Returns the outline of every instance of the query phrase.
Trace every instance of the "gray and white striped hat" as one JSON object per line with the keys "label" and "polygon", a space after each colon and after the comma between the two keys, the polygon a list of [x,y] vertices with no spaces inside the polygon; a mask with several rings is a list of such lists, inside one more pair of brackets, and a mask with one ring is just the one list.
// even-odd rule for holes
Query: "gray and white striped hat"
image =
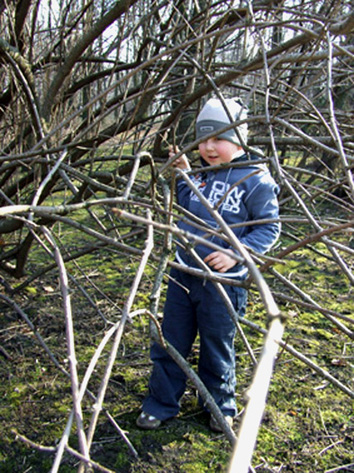
{"label": "gray and white striped hat", "polygon": [[[217,98],[210,98],[203,107],[196,120],[196,135],[198,139],[217,131],[234,122],[247,118],[247,108],[244,106],[239,98],[235,97],[236,98],[225,99],[225,103],[232,120],[231,122],[222,102]],[[226,131],[216,135],[220,138],[227,140],[237,145],[242,146],[247,143],[248,127],[246,122],[237,126],[237,133],[234,127]]]}

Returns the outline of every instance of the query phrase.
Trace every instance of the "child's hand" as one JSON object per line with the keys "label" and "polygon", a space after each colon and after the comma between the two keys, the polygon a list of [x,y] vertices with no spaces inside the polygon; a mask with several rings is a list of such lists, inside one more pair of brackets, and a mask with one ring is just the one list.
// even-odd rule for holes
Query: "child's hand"
{"label": "child's hand", "polygon": [[[172,163],[172,166],[183,170],[189,170],[191,169],[188,158],[185,154],[183,154]],[[178,151],[179,153],[179,149],[180,148],[176,147],[175,148],[171,146],[169,149],[169,158],[171,159]]]}
{"label": "child's hand", "polygon": [[[230,269],[236,264],[236,260],[230,256],[223,252],[219,251],[215,251],[208,255],[203,261],[208,264],[212,269],[221,273],[224,273]],[[234,254],[232,250],[227,250],[230,254]]]}

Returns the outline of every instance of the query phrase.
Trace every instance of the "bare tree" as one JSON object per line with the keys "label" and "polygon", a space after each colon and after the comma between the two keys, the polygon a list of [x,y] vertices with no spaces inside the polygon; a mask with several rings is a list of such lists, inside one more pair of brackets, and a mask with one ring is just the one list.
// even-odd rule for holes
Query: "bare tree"
{"label": "bare tree", "polygon": [[[284,0],[226,1],[126,1],[76,2],[1,2],[0,77],[3,85],[0,97],[0,197],[1,269],[6,303],[23,315],[13,299],[33,280],[56,267],[61,275],[66,275],[65,262],[105,247],[161,265],[157,274],[154,304],[146,310],[155,325],[162,275],[167,265],[177,265],[167,259],[169,237],[181,236],[171,223],[171,211],[183,212],[171,203],[173,187],[167,152],[168,144],[177,144],[191,156],[196,168],[193,120],[202,102],[211,94],[241,97],[250,110],[248,121],[251,137],[248,144],[271,168],[281,187],[283,243],[267,258],[240,252],[252,271],[248,284],[261,293],[266,312],[276,325],[284,319],[276,304],[291,305],[316,311],[349,339],[353,340],[352,319],[346,313],[332,311],[324,298],[319,301],[284,270],[289,262],[298,260],[298,250],[308,248],[314,259],[320,254],[338,273],[348,287],[353,284],[351,234],[353,226],[354,195],[353,166],[353,53],[354,12],[348,0],[323,1]],[[69,451],[90,464],[90,440],[98,418],[93,418],[87,439],[81,422],[80,403],[85,390],[77,386],[74,364],[71,371],[75,414],[81,453]],[[91,244],[76,245],[75,252],[67,255],[55,230],[59,224],[90,236]],[[346,382],[315,365],[288,343],[284,347],[352,398],[354,394]],[[28,276],[28,260],[33,249],[45,247],[48,258],[45,268],[33,268]],[[132,307],[129,299],[111,335],[116,339],[115,350]],[[148,229],[148,250],[134,244],[136,235],[144,235]],[[150,231],[165,235],[152,250]],[[99,395],[87,394],[102,403],[106,389],[103,382]],[[263,328],[245,320],[244,324],[262,332]],[[56,470],[63,450],[58,449]],[[64,293],[68,282],[63,276],[62,283]],[[270,287],[262,294],[265,279]],[[232,444],[235,437],[225,428]],[[111,368],[108,364],[105,379],[109,378]],[[158,329],[154,336],[162,342]],[[15,288],[14,278],[22,281]],[[69,302],[64,311],[70,315]],[[71,332],[68,321],[68,345]],[[225,238],[232,238],[224,228]]]}

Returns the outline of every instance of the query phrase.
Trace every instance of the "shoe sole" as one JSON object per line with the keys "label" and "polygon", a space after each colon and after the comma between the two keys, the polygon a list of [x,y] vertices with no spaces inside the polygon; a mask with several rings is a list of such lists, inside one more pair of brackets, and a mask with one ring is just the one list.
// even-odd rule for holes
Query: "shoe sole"
{"label": "shoe sole", "polygon": [[[223,432],[223,430],[219,425],[215,419],[212,419],[209,424],[210,429],[214,432],[221,433]],[[231,421],[225,419],[225,420],[232,430],[233,424],[233,420]]]}

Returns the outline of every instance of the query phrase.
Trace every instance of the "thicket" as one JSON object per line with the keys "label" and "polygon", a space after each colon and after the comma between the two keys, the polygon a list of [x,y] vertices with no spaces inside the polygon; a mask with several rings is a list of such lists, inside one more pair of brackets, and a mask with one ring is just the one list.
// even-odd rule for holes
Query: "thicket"
{"label": "thicket", "polygon": [[[349,1],[209,1],[171,2],[167,1],[37,2],[24,1],[0,4],[0,74],[2,87],[0,97],[0,228],[1,316],[2,442],[1,463],[7,471],[73,471],[78,461],[81,472],[90,462],[97,471],[225,471],[234,453],[238,467],[232,471],[352,471],[353,327],[353,220],[354,198],[353,165],[353,40],[354,14]],[[240,324],[237,344],[240,409],[246,408],[234,433],[225,427],[225,438],[212,438],[194,401],[194,383],[186,397],[185,415],[169,424],[159,433],[141,435],[133,425],[147,382],[149,336],[157,337],[168,267],[174,265],[173,250],[178,231],[173,223],[184,213],[173,201],[175,179],[168,158],[167,146],[177,144],[192,160],[194,170],[198,165],[193,118],[209,95],[240,96],[249,110],[250,146],[269,167],[280,186],[282,238],[267,257],[249,253],[233,241],[250,269],[248,317]],[[267,406],[263,415],[262,403],[268,392]],[[255,405],[262,408],[252,420]],[[245,438],[250,451],[242,450]]]}

